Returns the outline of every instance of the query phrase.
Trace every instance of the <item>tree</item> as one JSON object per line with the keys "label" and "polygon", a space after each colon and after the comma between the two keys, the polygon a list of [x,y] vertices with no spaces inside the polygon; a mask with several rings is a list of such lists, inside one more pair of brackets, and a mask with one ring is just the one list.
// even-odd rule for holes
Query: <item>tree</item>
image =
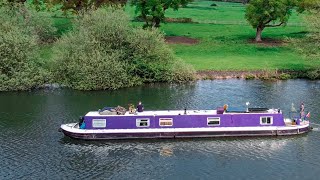
{"label": "tree", "polygon": [[261,42],[262,40],[262,32],[266,27],[270,27],[285,26],[293,9],[297,6],[297,1],[299,0],[250,0],[246,8],[246,12],[245,16],[247,20],[253,27],[254,28],[256,28],[256,34],[255,41],[257,42]]}
{"label": "tree", "polygon": [[158,27],[160,26],[160,22],[164,20],[165,11],[170,8],[177,10],[182,6],[186,6],[188,3],[192,1],[193,0],[132,0],[131,3],[132,6],[136,6],[136,12],[140,12],[140,15],[146,23],[145,26]]}

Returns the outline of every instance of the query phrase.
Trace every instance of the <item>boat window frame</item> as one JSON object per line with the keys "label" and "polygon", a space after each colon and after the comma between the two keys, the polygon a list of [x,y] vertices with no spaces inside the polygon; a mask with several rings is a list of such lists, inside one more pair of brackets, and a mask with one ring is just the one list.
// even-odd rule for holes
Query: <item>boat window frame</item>
{"label": "boat window frame", "polygon": [[[107,119],[99,119],[95,118],[91,120],[92,129],[93,128],[106,128],[107,126]],[[104,121],[104,126],[94,126],[94,122],[98,120],[99,121],[105,120]]]}
{"label": "boat window frame", "polygon": [[[173,118],[159,118],[159,126],[163,127],[167,127],[165,126],[169,127],[173,126]],[[170,122],[171,120],[171,125],[161,125],[161,120],[166,122]]]}
{"label": "boat window frame", "polygon": [[[260,116],[260,125],[273,125],[273,116]],[[266,118],[266,122],[264,124],[262,121],[263,118]],[[267,118],[270,118],[270,122],[269,124]]]}
{"label": "boat window frame", "polygon": [[[150,127],[150,118],[137,118],[136,121],[136,127]],[[142,120],[147,120],[147,126],[142,126],[140,125],[141,121]]]}
{"label": "boat window frame", "polygon": [[[221,118],[219,117],[207,117],[207,126],[219,126],[221,125],[220,121],[221,123]],[[217,121],[220,123],[218,124],[209,124],[210,121]]]}

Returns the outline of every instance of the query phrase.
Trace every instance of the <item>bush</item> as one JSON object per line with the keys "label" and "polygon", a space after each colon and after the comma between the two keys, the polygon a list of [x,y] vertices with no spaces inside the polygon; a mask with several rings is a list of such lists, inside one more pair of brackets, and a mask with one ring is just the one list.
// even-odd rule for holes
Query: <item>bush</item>
{"label": "bush", "polygon": [[297,50],[301,53],[308,59],[314,61],[319,61],[320,59],[320,50],[319,52],[320,46],[320,11],[318,10],[310,10],[305,17],[306,24],[308,29],[308,33],[305,38],[300,39],[296,40],[292,40]]}
{"label": "bush", "polygon": [[306,76],[310,79],[315,80],[316,79],[320,79],[320,69],[314,69],[316,70],[311,70],[306,73]]}
{"label": "bush", "polygon": [[[149,30],[135,29],[130,26],[129,19],[123,10],[107,8],[108,9],[98,9],[82,16],[75,23],[74,30],[61,38],[56,45],[54,49],[55,54],[54,59],[56,63],[56,69],[55,73],[58,81],[74,89],[85,90],[114,89],[136,85],[144,82],[169,81],[177,79],[181,80],[184,78],[174,78],[173,68],[176,61],[173,53],[165,43],[163,36],[158,30],[153,29]],[[183,79],[189,79],[188,77]]]}
{"label": "bush", "polygon": [[104,47],[100,44],[92,39],[88,33],[81,32],[77,35],[71,35],[63,37],[56,46],[54,50],[57,53],[55,58],[56,62],[55,72],[55,76],[58,81],[71,88],[82,90],[92,90],[115,89],[122,87],[133,86],[131,85],[139,84],[138,78],[130,76],[127,72],[127,67],[126,63],[121,63],[118,59],[125,55],[121,52],[109,52],[104,51]]}
{"label": "bush", "polygon": [[181,83],[183,82],[196,80],[195,79],[196,77],[195,75],[196,73],[194,69],[191,65],[187,64],[180,60],[176,61],[175,61],[172,68],[171,79],[168,81]]}
{"label": "bush", "polygon": [[278,79],[283,80],[287,80],[291,78],[291,75],[286,73],[281,73],[278,78]]}
{"label": "bush", "polygon": [[39,43],[49,43],[55,41],[57,34],[57,30],[53,25],[52,19],[49,13],[43,12],[37,12],[30,10],[29,12],[30,20],[27,24],[33,28],[33,33],[38,36]]}
{"label": "bush", "polygon": [[25,31],[28,30],[27,34],[32,34],[36,36],[38,40],[37,42],[40,43],[52,42],[56,37],[57,33],[57,29],[53,26],[53,22],[50,13],[46,12],[36,12],[35,10],[28,6],[24,4],[14,3],[9,3],[7,4],[2,6],[2,14],[1,18],[6,21],[10,22],[15,25],[18,26]]}
{"label": "bush", "polygon": [[23,21],[19,20],[19,17],[13,15],[16,14],[6,7],[4,6],[0,8],[0,57],[0,91],[21,90],[25,90],[35,88],[42,85],[46,79],[45,77],[50,75],[42,69],[40,67],[37,50],[37,46],[36,42],[38,38],[32,34],[32,28],[24,26]]}
{"label": "bush", "polygon": [[140,28],[138,29],[133,29],[132,35],[128,39],[130,43],[129,48],[131,52],[129,59],[131,59],[130,63],[134,68],[133,73],[137,75],[142,78],[144,82],[160,81],[166,81],[168,76],[170,73],[170,69],[172,65],[175,60],[174,55],[170,48],[165,44],[163,36],[158,30],[154,29],[148,30],[144,30]]}

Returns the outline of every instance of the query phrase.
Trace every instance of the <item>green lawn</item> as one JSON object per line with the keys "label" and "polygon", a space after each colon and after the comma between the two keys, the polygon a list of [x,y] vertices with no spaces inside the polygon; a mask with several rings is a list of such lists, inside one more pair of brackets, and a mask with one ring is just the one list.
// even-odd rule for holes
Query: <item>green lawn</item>
{"label": "green lawn", "polygon": [[[307,61],[294,49],[288,39],[302,38],[305,34],[306,30],[301,17],[294,11],[286,27],[266,28],[263,34],[263,38],[270,38],[278,40],[284,40],[288,42],[278,46],[265,46],[248,42],[255,37],[255,29],[248,25],[244,17],[245,11],[245,6],[240,3],[233,3],[206,1],[195,1],[185,8],[181,8],[177,11],[169,10],[166,13],[166,17],[177,18],[181,17],[192,18],[194,23],[163,23],[160,29],[167,35],[172,36],[183,36],[200,39],[200,43],[196,45],[170,45],[178,57],[182,59],[186,62],[194,66],[196,70],[259,70],[274,69],[303,70],[320,66],[320,62]],[[134,10],[131,6],[126,8],[128,13],[132,18],[134,15]],[[209,6],[213,3],[217,4],[217,6]]]}
{"label": "green lawn", "polygon": [[[248,42],[255,37],[255,30],[246,21],[244,17],[245,11],[245,6],[240,3],[235,3],[204,1],[199,0],[190,4],[185,8],[181,8],[177,11],[167,10],[166,17],[176,18],[183,17],[192,18],[194,23],[162,23],[160,28],[167,36],[183,36],[200,39],[199,43],[195,45],[179,45],[181,44],[170,45],[174,51],[177,57],[194,66],[196,70],[271,70],[275,69],[282,70],[304,70],[306,69],[320,67],[320,62],[306,60],[295,50],[288,39],[304,38],[306,32],[306,28],[303,23],[301,16],[294,12],[290,18],[288,25],[286,27],[266,28],[263,33],[263,38],[268,38],[287,41],[287,43],[277,46],[265,46]],[[54,18],[54,23],[58,30],[59,36],[71,28],[71,20],[67,18]],[[44,46],[42,56],[51,58],[51,50],[50,46]],[[135,8],[128,5],[126,11],[132,19],[135,17]],[[142,26],[142,23],[134,22],[134,26]],[[213,3],[217,4],[217,6],[209,6]]]}

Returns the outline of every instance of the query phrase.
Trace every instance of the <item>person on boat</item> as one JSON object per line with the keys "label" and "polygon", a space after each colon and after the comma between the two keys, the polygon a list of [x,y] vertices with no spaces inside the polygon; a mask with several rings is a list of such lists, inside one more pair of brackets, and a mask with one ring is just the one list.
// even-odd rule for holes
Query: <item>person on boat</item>
{"label": "person on boat", "polygon": [[86,125],[85,126],[85,121],[84,119],[80,126],[80,129],[85,129]]}
{"label": "person on boat", "polygon": [[304,109],[304,103],[302,102],[300,106],[300,117],[302,120],[305,116]]}
{"label": "person on boat", "polygon": [[144,108],[144,107],[141,102],[140,100],[137,106],[137,111],[139,112],[143,112]]}

